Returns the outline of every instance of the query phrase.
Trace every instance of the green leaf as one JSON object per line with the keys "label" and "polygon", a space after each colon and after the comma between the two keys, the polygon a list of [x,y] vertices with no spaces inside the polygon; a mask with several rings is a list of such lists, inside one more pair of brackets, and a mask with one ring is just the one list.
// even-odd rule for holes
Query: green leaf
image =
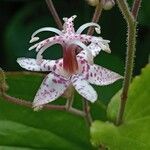
{"label": "green leaf", "polygon": [[[89,140],[89,129],[86,125],[84,119],[65,112],[50,110],[42,110],[38,112],[35,112],[31,109],[27,108],[23,106],[16,105],[6,101],[0,98],[0,145],[0,149],[10,150],[16,147],[21,150],[28,149],[35,150],[33,149],[48,150],[50,149],[55,150],[61,149],[70,150],[85,150],[83,149],[93,150]],[[9,86],[9,89],[8,93],[16,97],[32,101],[37,90],[43,79],[43,76],[35,74],[26,74],[22,75],[22,73],[8,73],[6,77],[7,77],[7,82]],[[60,98],[56,103],[64,103],[64,99]]]}
{"label": "green leaf", "polygon": [[[149,150],[150,148],[150,141],[149,143],[150,135],[150,107],[149,103],[150,91],[150,85],[149,87],[150,79],[150,65],[147,65],[143,70],[141,75],[134,78],[129,90],[129,94],[124,115],[123,122],[124,123],[119,126],[115,126],[114,123],[108,122],[95,121],[92,125],[91,129],[92,143],[97,146],[101,144],[105,145],[107,147],[111,150],[143,150]],[[107,114],[108,114],[109,120],[111,120],[115,121],[117,114],[120,98],[120,92],[118,92],[112,99],[108,107]]]}

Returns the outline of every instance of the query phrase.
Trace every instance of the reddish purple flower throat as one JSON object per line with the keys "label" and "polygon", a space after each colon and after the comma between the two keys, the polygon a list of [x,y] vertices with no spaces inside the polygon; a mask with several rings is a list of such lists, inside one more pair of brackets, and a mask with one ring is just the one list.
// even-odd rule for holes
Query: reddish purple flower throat
{"label": "reddish purple flower throat", "polygon": [[68,47],[64,47],[63,56],[63,67],[67,73],[72,74],[73,74],[77,73],[78,69],[78,63],[76,57],[76,46],[66,46]]}

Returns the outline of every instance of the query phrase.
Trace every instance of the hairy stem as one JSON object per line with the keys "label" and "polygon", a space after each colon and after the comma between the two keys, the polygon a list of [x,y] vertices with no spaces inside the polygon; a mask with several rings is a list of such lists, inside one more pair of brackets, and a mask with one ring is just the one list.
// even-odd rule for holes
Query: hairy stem
{"label": "hairy stem", "polygon": [[131,11],[134,18],[137,19],[138,14],[139,10],[139,9],[141,5],[142,0],[134,0],[133,7],[132,5],[132,10]]}
{"label": "hairy stem", "polygon": [[130,11],[128,6],[126,2],[126,0],[117,0],[118,5],[127,23],[128,28],[127,37],[127,51],[126,58],[125,71],[124,76],[123,87],[121,96],[121,100],[118,114],[116,122],[117,125],[119,125],[121,124],[123,120],[123,116],[127,99],[129,87],[131,81],[133,69],[134,63],[135,48],[136,40],[136,23],[135,19]]}
{"label": "hairy stem", "polygon": [[[102,6],[102,2],[101,1],[103,0],[99,0],[99,4],[96,6],[95,11],[93,15],[92,22],[97,23],[98,22],[102,12],[103,7]],[[94,31],[94,28],[92,27],[91,26],[88,30],[87,34],[89,35],[93,35]]]}
{"label": "hairy stem", "polygon": [[56,10],[52,1],[53,0],[46,0],[47,5],[56,23],[59,29],[62,30],[63,28],[62,22],[61,21]]}

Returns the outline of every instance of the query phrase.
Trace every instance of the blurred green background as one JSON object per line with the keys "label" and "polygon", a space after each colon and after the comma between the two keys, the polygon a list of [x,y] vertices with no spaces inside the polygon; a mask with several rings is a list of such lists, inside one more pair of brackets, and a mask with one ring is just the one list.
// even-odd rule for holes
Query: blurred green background
{"label": "blurred green background", "polygon": [[[25,57],[35,57],[36,54],[34,50],[29,52],[28,49],[31,45],[29,43],[30,37],[33,32],[38,29],[42,27],[48,26],[52,26],[57,27],[50,13],[44,0],[0,0],[0,21],[1,19],[0,28],[0,39],[1,45],[0,49],[1,53],[0,58],[0,65],[5,71],[12,70],[22,70],[16,63],[16,58],[24,56]],[[99,23],[102,29],[102,37],[111,41],[110,46],[112,51],[111,55],[103,53],[96,58],[96,62],[109,67],[123,74],[126,49],[126,25],[124,20],[117,6],[109,11],[103,11]],[[138,25],[137,32],[138,30],[137,45],[137,49],[136,53],[134,74],[139,74],[142,67],[144,67],[148,62],[148,57],[150,50],[150,1],[143,0],[142,6],[140,12],[138,19]],[[78,16],[75,21],[75,28],[77,28],[84,23],[91,21],[92,14],[95,8],[90,6],[83,0],[55,0],[54,3],[57,10],[61,18],[65,16],[69,17],[75,14]],[[50,50],[46,52],[45,56],[51,59],[55,58],[59,58],[62,54],[59,46],[53,46]],[[45,33],[40,35],[44,38],[51,36],[53,34]],[[116,63],[113,67],[114,60]],[[128,2],[130,3],[133,1],[131,0]]]}

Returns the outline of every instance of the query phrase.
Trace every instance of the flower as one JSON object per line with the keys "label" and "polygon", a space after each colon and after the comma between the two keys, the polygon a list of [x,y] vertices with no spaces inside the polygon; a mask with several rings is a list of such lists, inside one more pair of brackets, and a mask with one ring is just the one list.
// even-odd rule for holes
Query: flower
{"label": "flower", "polygon": [[[35,48],[38,53],[37,52],[37,57],[38,61],[42,60],[42,53],[49,47],[55,44],[60,44],[63,48],[63,66],[66,71],[71,74],[74,74],[78,69],[78,64],[76,58],[76,50],[77,46],[82,47],[83,47],[83,44],[92,44],[92,47],[98,47],[103,50],[110,53],[110,49],[108,43],[111,42],[100,37],[97,37],[84,34],[81,34],[87,27],[94,26],[97,33],[100,33],[100,27],[98,24],[90,22],[91,23],[86,23],[79,27],[77,31],[75,32],[74,26],[73,22],[76,17],[76,15],[75,15],[69,18],[63,18],[64,22],[63,26],[63,30],[61,31],[55,28],[49,27],[45,27],[38,30],[33,33],[31,37],[30,43],[34,42],[39,40],[39,37],[37,37],[37,34],[44,31],[50,31],[55,33],[58,34],[54,36],[46,39],[40,42],[35,44],[28,49],[31,50]],[[72,46],[72,45],[76,45],[76,46]]]}
{"label": "flower", "polygon": [[80,46],[84,49],[79,53],[76,55],[78,66],[79,66],[75,74],[68,74],[65,69],[64,71],[63,64],[63,60],[62,58],[57,60],[50,60],[42,59],[40,63],[39,62],[38,64],[36,59],[28,58],[18,58],[17,61],[22,68],[33,71],[46,71],[50,72],[45,78],[42,83],[34,99],[33,106],[35,108],[43,106],[43,105],[55,100],[63,94],[67,88],[71,85],[73,85],[77,92],[85,98],[91,102],[95,102],[97,99],[97,94],[93,87],[89,84],[101,85],[101,86],[110,84],[116,81],[117,80],[122,78],[123,77],[116,73],[98,65],[94,64],[93,63],[93,57],[94,57],[99,53],[101,49],[99,47],[95,47],[96,46],[92,43],[88,46],[86,47],[83,43],[83,46],[80,42]]}

